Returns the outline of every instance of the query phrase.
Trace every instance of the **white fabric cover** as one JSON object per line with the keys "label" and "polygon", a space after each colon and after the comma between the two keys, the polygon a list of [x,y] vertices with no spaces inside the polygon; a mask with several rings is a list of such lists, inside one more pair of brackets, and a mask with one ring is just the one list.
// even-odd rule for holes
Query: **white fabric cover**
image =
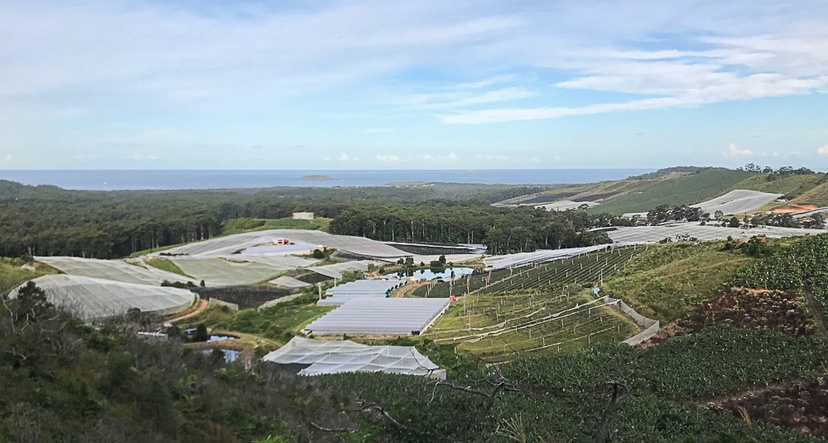
{"label": "white fabric cover", "polygon": [[[60,274],[43,276],[33,280],[35,284],[45,291],[50,302],[68,311],[84,320],[96,319],[122,315],[132,308],[137,308],[144,312],[154,312],[164,314],[177,312],[191,306],[196,299],[196,295],[188,290],[169,287],[154,286],[117,282],[108,280]],[[17,296],[18,288],[9,295],[13,298]]]}
{"label": "white fabric cover", "polygon": [[279,364],[295,364],[309,365],[298,373],[307,376],[353,372],[378,372],[410,375],[427,376],[444,380],[447,373],[418,352],[415,347],[391,346],[372,346],[360,344],[349,340],[339,341],[326,341],[295,337],[281,348],[266,355],[262,360]]}

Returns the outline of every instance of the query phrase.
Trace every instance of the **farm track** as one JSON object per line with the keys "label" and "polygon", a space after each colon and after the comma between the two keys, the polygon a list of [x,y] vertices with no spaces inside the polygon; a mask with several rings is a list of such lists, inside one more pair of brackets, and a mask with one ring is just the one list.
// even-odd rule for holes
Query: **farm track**
{"label": "farm track", "polygon": [[201,298],[197,301],[193,310],[190,310],[186,313],[177,317],[167,320],[167,322],[171,323],[175,323],[180,322],[187,319],[195,317],[201,314],[209,305],[209,301]]}
{"label": "farm track", "polygon": [[825,314],[820,308],[816,300],[811,292],[805,289],[804,295],[810,309],[813,314],[813,318],[819,329],[824,337],[828,337],[828,327],[826,327],[825,318]]}

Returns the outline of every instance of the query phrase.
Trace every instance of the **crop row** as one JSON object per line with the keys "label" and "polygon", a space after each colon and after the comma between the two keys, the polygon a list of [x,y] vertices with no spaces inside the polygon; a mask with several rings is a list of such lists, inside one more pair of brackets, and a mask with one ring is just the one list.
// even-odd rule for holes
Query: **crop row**
{"label": "crop row", "polygon": [[573,258],[521,268],[512,272],[511,276],[489,285],[480,290],[481,293],[491,293],[509,291],[535,289],[545,290],[568,285],[575,285],[587,283],[597,283],[621,270],[643,248],[629,247],[622,248],[612,248],[602,251],[586,254]]}
{"label": "crop row", "polygon": [[522,357],[575,350],[601,343],[621,341],[634,333],[637,327],[600,299],[564,292],[557,295],[548,294],[539,296],[524,295],[495,297],[483,295],[476,297],[472,296],[458,303],[446,314],[441,322],[427,334],[428,338],[443,344],[453,344],[479,357],[494,361],[508,360]]}

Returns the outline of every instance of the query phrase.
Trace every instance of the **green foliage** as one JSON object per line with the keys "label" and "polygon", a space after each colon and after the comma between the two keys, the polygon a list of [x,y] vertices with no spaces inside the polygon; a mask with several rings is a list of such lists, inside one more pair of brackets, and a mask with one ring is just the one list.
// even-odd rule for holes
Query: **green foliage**
{"label": "green foliage", "polygon": [[[0,255],[8,256],[33,255],[65,255],[100,258],[124,257],[139,251],[157,251],[169,246],[209,238],[235,231],[235,225],[224,223],[236,219],[264,219],[266,223],[253,229],[267,228],[270,220],[280,220],[291,216],[293,212],[313,211],[319,217],[332,218],[357,202],[375,202],[385,204],[405,204],[438,198],[453,201],[481,198],[480,205],[544,189],[539,187],[463,185],[440,184],[426,187],[322,188],[280,188],[225,190],[150,191],[69,191],[50,186],[27,186],[0,180]],[[239,222],[244,229],[259,222]],[[284,227],[280,221],[271,226]]]}
{"label": "green foliage", "polygon": [[281,372],[274,366],[254,363],[248,370],[240,364],[225,365],[223,359],[214,359],[178,344],[148,342],[121,331],[111,323],[97,329],[89,327],[54,309],[36,286],[26,286],[16,300],[5,299],[0,306],[0,390],[0,441],[20,442],[73,441],[123,441],[160,442],[251,441],[270,437],[274,441],[336,441],[336,437],[310,427],[309,422],[340,423],[355,427],[361,423],[349,398],[336,388],[327,387],[322,392],[316,380]]}
{"label": "green foliage", "polygon": [[304,326],[324,314],[331,311],[333,307],[315,306],[315,297],[300,298],[289,302],[282,303],[263,309],[251,309],[240,311],[232,317],[218,323],[215,327],[228,330],[254,334],[285,343]]}
{"label": "green foliage", "polygon": [[736,188],[737,184],[754,174],[749,172],[728,170],[723,168],[710,168],[691,174],[669,179],[660,180],[652,186],[638,192],[631,193],[590,210],[589,212],[605,212],[613,214],[620,214],[628,212],[640,212],[652,210],[660,205],[688,205],[698,203],[716,197]]}
{"label": "green foliage", "polygon": [[47,273],[40,267],[31,271],[20,267],[26,263],[20,259],[0,258],[0,294],[4,294],[20,285],[28,280],[36,278]]}
{"label": "green foliage", "polygon": [[822,317],[828,316],[828,235],[801,238],[791,246],[777,251],[769,256],[739,271],[733,280],[735,285],[756,288],[790,290],[805,290],[812,293],[822,309]]}
{"label": "green foliage", "polygon": [[415,202],[399,206],[365,204],[351,207],[343,211],[331,222],[330,233],[359,236],[384,241],[399,241],[445,243],[482,243],[486,245],[489,253],[498,254],[513,252],[533,251],[539,248],[557,249],[564,247],[587,246],[611,242],[605,232],[589,232],[589,228],[627,222],[604,215],[589,215],[583,211],[572,211],[558,212],[526,207],[512,208],[484,205],[474,202],[429,201],[422,203]]}
{"label": "green foliage", "polygon": [[706,242],[701,244],[677,243],[644,246],[646,251],[636,256],[630,264],[609,279],[605,279],[603,287],[605,293],[623,300],[643,315],[664,321],[671,321],[683,316],[687,307],[709,300],[724,288],[736,270],[752,261],[752,258],[739,252],[723,250],[723,242]]}
{"label": "green foliage", "polygon": [[157,257],[145,259],[145,263],[158,269],[172,273],[187,277],[191,277],[187,275],[173,262],[165,258]]}

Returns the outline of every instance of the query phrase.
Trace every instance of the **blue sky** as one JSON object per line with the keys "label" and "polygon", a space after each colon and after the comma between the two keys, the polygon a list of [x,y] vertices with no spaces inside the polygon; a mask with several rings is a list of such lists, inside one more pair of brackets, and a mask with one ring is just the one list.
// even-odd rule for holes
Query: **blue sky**
{"label": "blue sky", "polygon": [[652,168],[686,164],[737,166],[750,162],[828,170],[828,2],[762,0],[588,1],[312,1],[5,1],[0,4],[0,169],[325,169]]}

